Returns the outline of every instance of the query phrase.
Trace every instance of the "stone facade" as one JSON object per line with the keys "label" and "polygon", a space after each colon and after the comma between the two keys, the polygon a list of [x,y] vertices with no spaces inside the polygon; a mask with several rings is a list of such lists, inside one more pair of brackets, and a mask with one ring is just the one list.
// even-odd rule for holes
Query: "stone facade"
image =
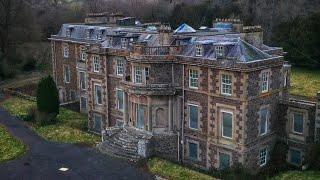
{"label": "stone facade", "polygon": [[[111,127],[123,128],[114,141],[110,139],[103,143],[106,147],[101,149],[113,148],[112,143],[120,144],[125,143],[124,136],[133,138],[129,145],[132,149],[122,152],[135,153],[128,157],[134,157],[155,155],[192,165],[204,169],[222,169],[237,163],[243,164],[255,173],[267,162],[274,143],[279,139],[286,140],[291,149],[301,150],[301,160],[308,145],[315,140],[315,128],[320,117],[316,120],[316,103],[289,98],[290,78],[290,66],[282,59],[283,52],[281,48],[267,46],[263,44],[263,36],[261,26],[245,27],[236,20],[220,20],[216,25],[220,23],[235,26],[235,28],[221,32],[218,28],[211,31],[198,31],[190,29],[183,31],[185,24],[173,32],[169,26],[129,27],[104,24],[98,26],[78,25],[64,25],[58,35],[52,36],[53,66],[53,74],[60,92],[60,101],[66,103],[77,99],[84,106],[81,110],[88,113],[88,126],[91,131],[99,134]],[[138,136],[132,135],[128,129],[148,133],[148,143],[143,137],[140,142]],[[288,161],[297,160],[297,151],[291,151],[294,155],[288,155]],[[81,85],[83,80],[79,73],[85,73],[85,89]],[[66,78],[65,66],[70,68],[70,78]],[[292,126],[302,134],[292,133]],[[66,52],[68,46],[68,58],[64,57]],[[92,18],[86,21],[95,22]],[[230,31],[233,35],[229,36]]]}

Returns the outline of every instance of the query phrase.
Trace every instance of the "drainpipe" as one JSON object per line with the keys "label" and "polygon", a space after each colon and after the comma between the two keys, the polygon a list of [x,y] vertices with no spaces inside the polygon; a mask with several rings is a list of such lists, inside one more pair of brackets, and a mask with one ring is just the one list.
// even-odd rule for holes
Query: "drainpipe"
{"label": "drainpipe", "polygon": [[183,63],[183,67],[182,84],[182,117],[180,119],[181,136],[181,138],[179,140],[179,145],[181,142],[181,157],[180,162],[183,163],[184,155],[184,145],[183,147],[184,141],[184,120],[185,108],[184,110],[185,102],[185,91],[184,87],[185,75],[185,68]]}

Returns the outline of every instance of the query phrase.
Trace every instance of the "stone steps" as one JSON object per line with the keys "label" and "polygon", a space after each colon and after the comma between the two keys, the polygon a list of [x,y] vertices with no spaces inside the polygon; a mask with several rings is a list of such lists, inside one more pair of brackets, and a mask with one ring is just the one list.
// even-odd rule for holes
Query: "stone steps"
{"label": "stone steps", "polygon": [[109,146],[111,146],[117,148],[123,148],[129,151],[136,152],[137,152],[137,147],[136,145],[128,144],[121,142],[115,142],[107,139],[103,144]]}
{"label": "stone steps", "polygon": [[123,158],[132,161],[136,162],[142,158],[138,153],[138,143],[140,139],[146,136],[142,133],[144,132],[136,132],[135,130],[131,130],[129,131],[125,129],[116,132],[110,136],[105,136],[104,141],[98,145],[98,149],[102,152],[114,157]]}
{"label": "stone steps", "polygon": [[107,146],[103,145],[99,147],[99,150],[104,153],[110,155],[110,156],[124,159],[131,161],[136,162],[142,158],[140,156],[136,154],[130,153],[126,151],[119,150],[118,148],[114,148],[110,146]]}

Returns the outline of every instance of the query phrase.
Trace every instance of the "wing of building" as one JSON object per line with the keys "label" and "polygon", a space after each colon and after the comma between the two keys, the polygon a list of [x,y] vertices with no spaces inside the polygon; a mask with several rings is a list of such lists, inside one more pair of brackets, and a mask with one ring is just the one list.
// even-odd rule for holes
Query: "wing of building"
{"label": "wing of building", "polygon": [[290,85],[290,65],[283,60],[284,50],[278,47],[269,47],[263,43],[263,29],[258,26],[244,26],[239,19],[215,19],[211,27],[203,27],[197,30],[184,23],[174,31],[170,26],[159,23],[142,23],[131,17],[126,18],[119,14],[90,14],[84,24],[63,24],[58,34],[51,36],[52,50],[53,75],[59,90],[61,103],[70,103],[79,102],[81,111],[88,114],[88,126],[90,131],[103,134],[104,140],[100,145],[101,150],[116,156],[134,159],[155,155],[190,164],[203,169],[223,169],[237,163],[243,164],[254,172],[267,163],[270,151],[277,140],[284,140],[290,147],[288,161],[298,166],[302,165],[307,145],[315,140],[315,117],[316,103],[290,98],[288,92]]}

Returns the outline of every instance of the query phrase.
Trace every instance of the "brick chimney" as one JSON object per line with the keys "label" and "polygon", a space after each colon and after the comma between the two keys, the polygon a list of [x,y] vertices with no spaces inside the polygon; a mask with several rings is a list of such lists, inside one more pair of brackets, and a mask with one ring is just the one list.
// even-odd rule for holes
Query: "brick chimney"
{"label": "brick chimney", "polygon": [[158,33],[159,31],[159,37],[160,45],[163,46],[169,46],[171,44],[172,36],[172,32],[173,34],[171,27],[168,25],[161,25],[159,28]]}

